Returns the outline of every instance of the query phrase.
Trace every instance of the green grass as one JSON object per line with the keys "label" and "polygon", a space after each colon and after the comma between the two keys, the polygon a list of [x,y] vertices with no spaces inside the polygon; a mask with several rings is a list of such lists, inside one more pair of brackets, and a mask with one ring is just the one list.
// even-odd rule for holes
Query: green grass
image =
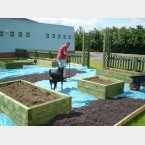
{"label": "green grass", "polygon": [[134,118],[129,122],[125,125],[123,126],[145,126],[145,111],[143,112]]}
{"label": "green grass", "polygon": [[90,68],[102,68],[102,62],[92,61],[90,61]]}

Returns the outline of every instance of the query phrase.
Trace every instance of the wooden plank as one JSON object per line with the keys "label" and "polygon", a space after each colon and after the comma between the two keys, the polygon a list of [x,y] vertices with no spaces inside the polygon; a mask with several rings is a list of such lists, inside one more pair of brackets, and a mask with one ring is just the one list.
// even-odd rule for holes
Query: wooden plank
{"label": "wooden plank", "polygon": [[93,95],[100,98],[101,96],[101,98],[104,97],[102,98],[111,97],[117,95],[123,92],[124,86],[124,82],[119,80],[105,77],[101,76],[97,76],[93,77],[89,77],[88,79],[90,78],[94,78],[97,77],[101,79],[110,80],[114,82],[115,83],[103,85],[99,83],[89,81],[85,79],[78,80],[78,87],[77,85],[78,90],[79,90],[85,93]]}
{"label": "wooden plank", "polygon": [[18,125],[23,126],[28,125],[28,121],[27,118],[25,118],[20,115],[16,113],[17,112],[6,107],[8,106],[5,105],[0,105],[0,108],[2,112],[4,112],[8,117],[9,115],[9,119],[10,118]]}
{"label": "wooden plank", "polygon": [[122,126],[126,124],[134,118],[145,110],[145,105],[142,106],[136,110],[131,113],[127,116],[115,124],[114,126]]}
{"label": "wooden plank", "polygon": [[[51,101],[41,104],[30,107],[32,114],[33,112],[37,113],[38,111],[38,113],[48,110],[52,111],[51,110],[55,109],[59,108],[59,109],[67,107],[71,105],[70,101],[71,103],[71,98],[63,98],[61,99],[62,98],[55,100]],[[56,107],[57,105],[57,108]]]}
{"label": "wooden plank", "polygon": [[99,85],[95,83],[86,81],[84,80],[78,80],[77,83],[78,86],[84,86],[86,88],[96,90],[97,88],[100,92],[104,92],[105,90],[105,86],[103,85]]}
{"label": "wooden plank", "polygon": [[63,110],[57,110],[57,112],[51,112],[49,115],[45,116],[41,115],[43,116],[37,116],[33,119],[29,120],[29,125],[34,125],[32,126],[37,125],[43,125],[47,123],[56,116],[62,114],[69,114],[72,110],[69,109],[71,108],[66,108]]}
{"label": "wooden plank", "polygon": [[87,94],[93,95],[93,96],[97,98],[101,98],[104,99],[105,97],[105,93],[101,92],[97,92],[93,90],[84,88],[85,87],[79,86],[77,88],[78,90]]}
{"label": "wooden plank", "polygon": [[[36,119],[38,124],[37,125],[42,122],[44,122],[46,123],[50,120],[45,121],[47,117],[51,118],[55,116],[61,112],[62,114],[69,113],[72,111],[72,97],[69,96],[53,90],[46,89],[42,87],[38,87],[38,86],[26,81],[22,80],[17,80],[13,82],[19,81],[22,83],[28,83],[26,84],[31,85],[35,86],[43,91],[46,91],[55,94],[56,98],[55,100],[50,101],[37,105],[31,106],[33,107],[28,107],[15,100],[8,96],[0,92],[0,110],[2,111],[9,116],[19,125],[32,125],[34,119],[35,121]],[[12,83],[12,81],[11,82],[3,83],[5,84],[4,85]],[[42,118],[41,119],[39,123],[39,119],[37,121],[37,116],[38,118]],[[3,84],[2,82],[0,85],[1,87]],[[53,114],[53,116],[50,115]],[[44,117],[44,121],[43,119]]]}

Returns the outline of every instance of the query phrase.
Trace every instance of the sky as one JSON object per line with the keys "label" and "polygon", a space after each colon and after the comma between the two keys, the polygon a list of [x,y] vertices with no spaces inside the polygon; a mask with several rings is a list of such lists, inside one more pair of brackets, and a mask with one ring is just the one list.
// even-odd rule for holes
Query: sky
{"label": "sky", "polygon": [[79,26],[83,27],[83,28],[86,32],[94,29],[95,28],[100,30],[106,27],[111,27],[115,26],[115,27],[119,28],[123,26],[128,27],[126,28],[131,27],[136,27],[138,25],[143,25],[141,26],[145,27],[145,18],[30,18],[28,19],[34,20],[38,22],[46,23],[51,24],[56,24],[60,25],[73,26],[76,31],[79,27]]}

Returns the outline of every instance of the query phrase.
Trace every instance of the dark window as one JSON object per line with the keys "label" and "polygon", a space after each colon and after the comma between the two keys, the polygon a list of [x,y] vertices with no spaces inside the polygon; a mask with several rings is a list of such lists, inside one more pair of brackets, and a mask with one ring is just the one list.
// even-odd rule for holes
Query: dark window
{"label": "dark window", "polygon": [[26,32],[26,37],[30,37],[30,33],[28,32]]}
{"label": "dark window", "polygon": [[68,39],[71,39],[71,35],[68,35]]}
{"label": "dark window", "polygon": [[58,38],[61,38],[61,36],[62,35],[58,34]]}
{"label": "dark window", "polygon": [[10,32],[10,36],[14,37],[12,36],[14,36],[14,32]]}
{"label": "dark window", "polygon": [[3,36],[3,31],[0,31],[0,36]]}
{"label": "dark window", "polygon": [[22,37],[22,32],[18,32],[18,37]]}
{"label": "dark window", "polygon": [[66,35],[63,35],[63,39],[66,39]]}
{"label": "dark window", "polygon": [[49,38],[49,34],[46,34],[46,38]]}
{"label": "dark window", "polygon": [[55,34],[52,34],[52,38],[55,38]]}

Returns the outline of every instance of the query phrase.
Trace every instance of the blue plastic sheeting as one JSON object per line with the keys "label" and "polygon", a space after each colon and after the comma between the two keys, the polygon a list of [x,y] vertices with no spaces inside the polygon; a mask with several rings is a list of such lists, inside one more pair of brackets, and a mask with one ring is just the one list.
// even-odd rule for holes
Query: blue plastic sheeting
{"label": "blue plastic sheeting", "polygon": [[[88,103],[92,101],[97,100],[94,96],[83,93],[77,90],[77,79],[82,78],[94,76],[96,75],[96,70],[94,69],[89,69],[86,67],[71,66],[70,65],[71,69],[76,69],[81,71],[85,71],[87,73],[79,73],[75,75],[77,76],[71,77],[69,80],[68,78],[66,83],[65,81],[63,84],[63,89],[61,89],[61,84],[59,81],[57,84],[57,88],[58,89],[54,90],[68,95],[72,97],[72,108],[75,109],[73,108],[78,108],[84,106]],[[51,89],[50,85],[49,80],[41,80],[43,81],[39,81],[35,83],[35,84],[43,87]]]}
{"label": "blue plastic sheeting", "polygon": [[23,65],[23,68],[15,69],[0,69],[0,79],[10,78],[22,76],[24,75],[37,74],[48,72],[49,68],[43,67],[32,65]]}
{"label": "blue plastic sheeting", "polygon": [[[89,69],[86,67],[75,66],[71,65],[70,68],[72,69],[76,69],[81,71],[85,71],[87,73],[79,73],[75,76],[69,79],[68,78],[66,83],[65,81],[63,84],[63,89],[61,89],[61,86],[60,81],[57,85],[57,87],[56,91],[66,94],[72,97],[72,108],[78,108],[86,105],[90,102],[98,99],[95,98],[95,97],[81,92],[77,90],[77,79],[82,78],[84,78],[97,75],[96,74],[96,70],[94,69]],[[48,72],[48,71],[50,68],[41,67],[32,65],[26,65],[21,69],[14,69],[6,70],[0,69],[0,79],[9,78],[25,75],[34,74],[36,74]],[[114,96],[114,98],[123,97],[127,97],[137,99],[145,99],[145,87],[141,87],[139,91],[136,91],[130,90],[129,84],[125,84],[123,93],[116,96]],[[1,112],[0,113],[0,126],[16,126],[15,122],[12,120],[6,115]],[[49,80],[43,80],[35,83],[37,85],[50,89],[50,85]],[[51,67],[52,71],[58,69],[56,68],[52,68]],[[67,67],[68,69],[68,66]]]}
{"label": "blue plastic sheeting", "polygon": [[[94,69],[87,69],[87,67],[84,67],[70,65],[71,69],[76,69],[82,71],[86,71],[86,73],[82,73],[78,74],[70,79],[68,79],[68,82],[64,82],[63,87],[63,91],[60,86],[61,86],[59,82],[57,85],[57,89],[55,90],[69,95],[72,96],[72,106],[73,108],[77,108],[83,106],[92,101],[97,100],[94,96],[88,95],[84,93],[77,91],[77,79],[80,78],[84,78],[90,76],[95,76],[96,72],[96,70]],[[24,65],[22,69],[0,69],[0,79],[18,77],[16,76],[21,76],[26,75],[43,73],[48,72],[48,71],[50,68],[41,67],[32,65]],[[0,125],[3,126],[11,126],[15,125],[16,126],[15,122],[8,117],[8,116],[1,112],[0,113]],[[37,85],[45,87],[50,89],[50,85],[49,80],[44,80],[34,83]],[[52,68],[51,67],[52,71],[54,71],[58,68]],[[68,69],[68,66],[67,67]]]}
{"label": "blue plastic sheeting", "polygon": [[0,113],[0,126],[17,126],[15,122],[8,117],[8,116],[1,112]]}
{"label": "blue plastic sheeting", "polygon": [[145,99],[145,87],[141,86],[139,91],[135,91],[131,90],[129,84],[125,84],[124,88],[124,92],[121,94],[114,96],[114,98],[116,98],[121,97],[119,98],[123,97],[126,97],[136,99]]}

